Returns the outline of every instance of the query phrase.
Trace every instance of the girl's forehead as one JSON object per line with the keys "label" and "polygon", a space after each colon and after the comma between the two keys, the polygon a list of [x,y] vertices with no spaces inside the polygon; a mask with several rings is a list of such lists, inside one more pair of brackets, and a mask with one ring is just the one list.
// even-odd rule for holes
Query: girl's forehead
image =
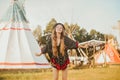
{"label": "girl's forehead", "polygon": [[58,25],[55,27],[64,27],[62,25]]}

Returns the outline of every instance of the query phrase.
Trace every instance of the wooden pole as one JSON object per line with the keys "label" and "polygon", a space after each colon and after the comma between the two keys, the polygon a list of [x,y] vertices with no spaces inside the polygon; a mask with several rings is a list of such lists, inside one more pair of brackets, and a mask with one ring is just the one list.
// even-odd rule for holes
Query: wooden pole
{"label": "wooden pole", "polygon": [[[120,38],[120,20],[118,20],[117,26],[113,26],[112,29],[117,30],[119,31],[119,36]],[[120,46],[120,42],[118,45]]]}

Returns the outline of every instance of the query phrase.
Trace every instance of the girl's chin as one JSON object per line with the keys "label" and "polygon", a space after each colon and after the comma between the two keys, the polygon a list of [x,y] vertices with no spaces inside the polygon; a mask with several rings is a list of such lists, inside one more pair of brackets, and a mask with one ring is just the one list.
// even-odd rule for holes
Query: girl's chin
{"label": "girl's chin", "polygon": [[56,32],[59,33],[61,33],[61,31]]}

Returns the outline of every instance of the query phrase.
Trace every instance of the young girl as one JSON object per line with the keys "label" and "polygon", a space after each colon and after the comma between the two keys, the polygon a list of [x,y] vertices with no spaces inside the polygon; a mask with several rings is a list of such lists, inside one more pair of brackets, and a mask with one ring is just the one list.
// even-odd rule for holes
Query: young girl
{"label": "young girl", "polygon": [[63,24],[61,23],[56,23],[53,27],[52,35],[51,35],[50,39],[49,39],[47,44],[45,45],[47,46],[41,49],[41,53],[35,55],[39,56],[43,53],[48,53],[49,57],[50,57],[50,61],[53,68],[53,78],[54,80],[58,80],[59,74],[59,70],[62,70],[62,80],[67,80],[67,65],[70,63],[67,51],[69,49],[74,49],[80,47],[85,47],[77,44],[79,43],[72,40],[66,36],[65,35],[65,28]]}

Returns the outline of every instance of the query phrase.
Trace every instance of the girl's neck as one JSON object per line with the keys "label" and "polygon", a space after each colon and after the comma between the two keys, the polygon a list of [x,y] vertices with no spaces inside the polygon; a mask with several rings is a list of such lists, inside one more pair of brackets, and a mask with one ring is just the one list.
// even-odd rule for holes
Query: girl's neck
{"label": "girl's neck", "polygon": [[61,35],[60,33],[57,33],[57,39],[60,39]]}

